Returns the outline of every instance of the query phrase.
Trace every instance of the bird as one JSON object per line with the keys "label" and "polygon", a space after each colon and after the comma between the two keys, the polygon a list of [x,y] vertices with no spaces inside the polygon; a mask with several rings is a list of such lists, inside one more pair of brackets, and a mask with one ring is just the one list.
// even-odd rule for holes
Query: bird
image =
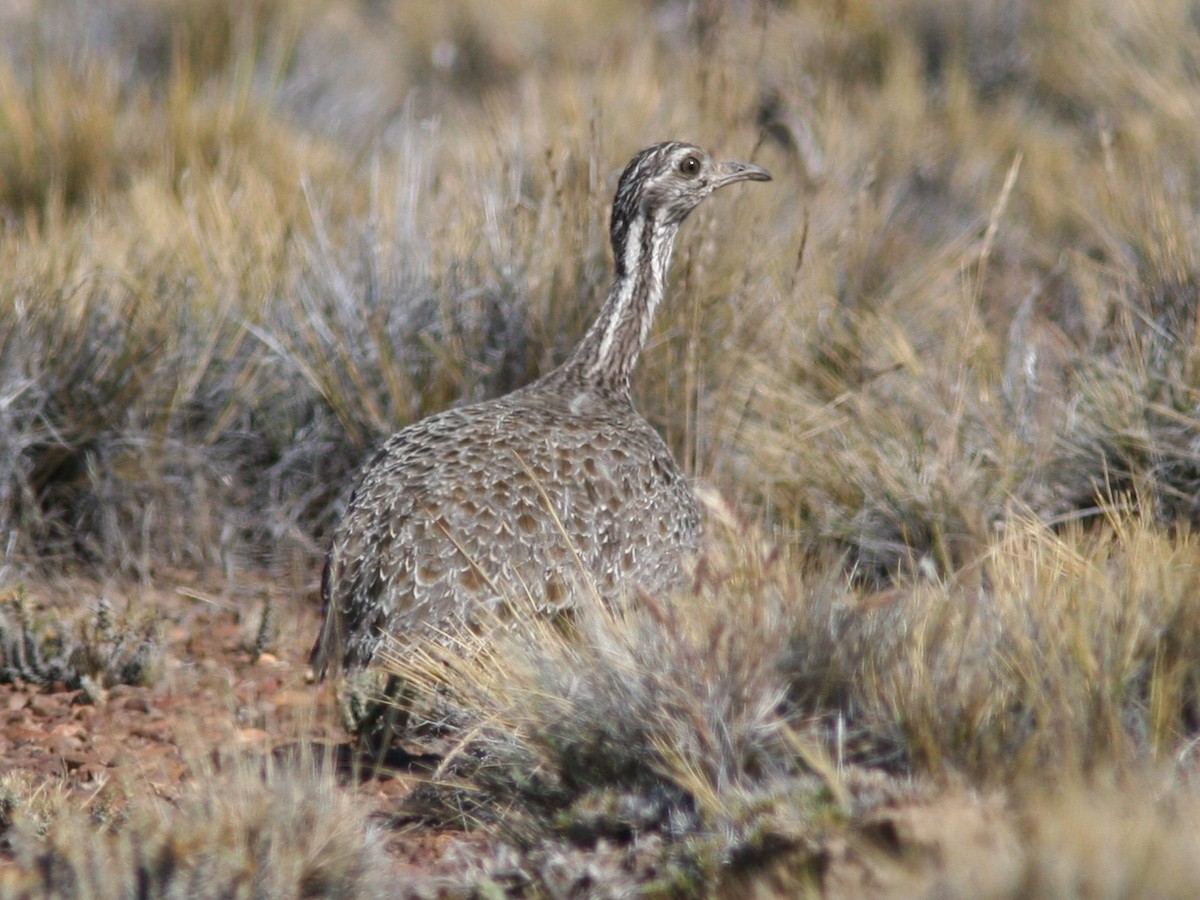
{"label": "bird", "polygon": [[534,598],[539,609],[551,612],[569,607],[582,585],[607,598],[638,590],[659,594],[680,587],[688,558],[698,552],[703,528],[695,494],[662,437],[635,409],[629,382],[663,296],[677,232],[689,213],[715,190],[736,182],[772,180],[767,170],[755,164],[718,160],[696,145],[672,140],[650,146],[634,156],[619,178],[609,223],[614,275],[600,312],[565,361],[539,379],[504,396],[442,411],[408,425],[385,441],[361,471],[345,512],[334,531],[321,579],[324,620],[310,656],[316,677],[371,667],[385,641],[444,635],[461,628],[481,628],[510,612],[514,598]]}

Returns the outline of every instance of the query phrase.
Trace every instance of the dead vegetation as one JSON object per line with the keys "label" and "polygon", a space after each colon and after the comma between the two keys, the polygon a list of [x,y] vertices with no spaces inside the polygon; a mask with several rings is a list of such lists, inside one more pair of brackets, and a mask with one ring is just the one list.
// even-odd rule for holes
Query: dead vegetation
{"label": "dead vegetation", "polygon": [[382,840],[378,829],[367,829],[352,797],[340,790],[330,776],[314,774],[312,759],[295,771],[243,760],[228,760],[224,767],[198,766],[201,773],[172,805],[148,796],[115,813],[101,803],[86,812],[54,796],[54,786],[40,786],[43,796],[31,795],[30,786],[7,782],[0,786],[0,809],[6,808],[6,841],[16,865],[0,872],[0,898],[71,897],[120,898],[137,894],[158,897],[389,897]]}
{"label": "dead vegetation", "polygon": [[[408,3],[67,1],[0,8],[0,568],[4,598],[47,575],[194,581],[228,592],[253,574],[297,585],[295,605],[311,604],[320,555],[355,469],[385,433],[441,407],[506,392],[560,361],[600,303],[608,278],[606,218],[615,173],[637,147],[678,136],[762,162],[776,181],[693,218],[635,392],[689,471],[722,496],[692,591],[619,610],[585,609],[567,629],[533,620],[459,654],[407,648],[394,664],[422,693],[413,734],[445,752],[440,768],[395,812],[411,826],[465,829],[474,835],[411,883],[411,890],[564,895],[810,893],[1038,896],[1195,893],[1196,744],[1200,736],[1200,335],[1197,328],[1200,29],[1194,4],[913,0],[720,4],[618,0],[574,9],[532,0],[494,7],[467,0],[420,12]],[[4,782],[0,811],[15,896],[71,892],[35,874],[104,879],[104,892],[154,869],[134,846],[174,848],[180,866],[259,866],[276,824],[221,831],[220,822],[269,808],[270,823],[301,815],[308,795],[326,797],[351,881],[384,864],[338,786],[278,772],[282,788],[221,794],[219,772],[166,814],[148,800],[119,822],[97,823],[62,806],[57,830],[19,824],[11,810],[53,786]],[[10,605],[0,619],[2,673],[37,690],[153,679],[151,612],[118,605],[69,618]],[[293,896],[307,876],[270,876],[254,896]],[[87,860],[104,848],[130,863],[102,874]]]}

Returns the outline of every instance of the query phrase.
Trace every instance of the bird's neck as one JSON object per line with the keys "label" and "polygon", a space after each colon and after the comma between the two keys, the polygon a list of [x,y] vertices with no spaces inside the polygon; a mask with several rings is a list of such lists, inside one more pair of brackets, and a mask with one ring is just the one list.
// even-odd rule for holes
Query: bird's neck
{"label": "bird's neck", "polygon": [[655,312],[663,296],[667,273],[679,223],[658,223],[648,216],[639,216],[631,221],[620,245],[614,247],[614,277],[607,299],[598,315],[570,357],[560,368],[558,376],[609,395],[628,396],[631,374],[649,334]]}

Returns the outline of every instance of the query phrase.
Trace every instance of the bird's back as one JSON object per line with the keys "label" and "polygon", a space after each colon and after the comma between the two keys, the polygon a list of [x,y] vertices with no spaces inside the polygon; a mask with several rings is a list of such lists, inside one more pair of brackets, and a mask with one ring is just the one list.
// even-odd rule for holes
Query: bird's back
{"label": "bird's back", "polygon": [[635,587],[658,592],[675,586],[682,577],[684,558],[697,547],[701,526],[694,495],[661,437],[626,401],[585,394],[568,395],[536,385],[503,398],[436,414],[396,433],[367,465],[333,540],[322,581],[327,621],[313,654],[317,669],[368,665],[386,633],[400,640],[412,635],[446,632],[506,613],[508,604],[528,605],[528,599],[549,610],[569,605],[574,591],[594,587],[606,598]]}

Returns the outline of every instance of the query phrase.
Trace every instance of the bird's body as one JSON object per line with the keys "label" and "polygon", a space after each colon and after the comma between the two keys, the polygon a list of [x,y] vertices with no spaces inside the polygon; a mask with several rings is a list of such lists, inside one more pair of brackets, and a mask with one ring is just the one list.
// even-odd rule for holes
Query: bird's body
{"label": "bird's body", "polygon": [[746,164],[713,162],[699,147],[672,142],[643,150],[626,168],[616,194],[611,230],[615,261],[614,285],[600,314],[565,364],[530,385],[503,397],[433,415],[394,434],[368,463],[333,539],[322,581],[326,620],[313,652],[314,668],[323,675],[328,667],[354,669],[370,664],[384,638],[451,632],[503,616],[514,600],[552,610],[568,605],[575,590],[592,587],[607,598],[635,588],[659,593],[679,584],[687,555],[697,550],[702,526],[694,494],[661,437],[633,408],[628,382],[662,295],[675,236],[686,214],[715,188],[737,180],[768,180],[766,171]]}

